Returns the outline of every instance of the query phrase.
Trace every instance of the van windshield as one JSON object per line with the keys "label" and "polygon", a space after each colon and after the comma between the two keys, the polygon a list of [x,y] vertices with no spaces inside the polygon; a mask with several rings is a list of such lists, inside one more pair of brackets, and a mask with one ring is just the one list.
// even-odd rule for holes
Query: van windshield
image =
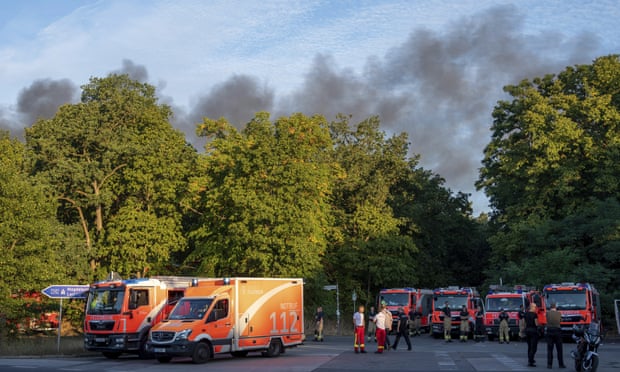
{"label": "van windshield", "polygon": [[408,306],[409,304],[409,295],[406,293],[385,293],[381,295],[382,300],[385,301],[387,306]]}
{"label": "van windshield", "polygon": [[444,308],[445,301],[448,302],[450,307],[452,311],[456,311],[461,309],[463,305],[467,306],[468,296],[466,295],[435,295],[434,309],[440,309]]}
{"label": "van windshield", "polygon": [[547,309],[549,309],[551,304],[556,302],[558,310],[586,310],[586,295],[585,291],[551,291],[547,293],[548,298],[546,304]]}
{"label": "van windshield", "polygon": [[519,297],[497,297],[493,298],[487,298],[486,311],[495,312],[499,312],[503,309],[512,312],[521,310],[520,306],[524,306],[523,299]]}
{"label": "van windshield", "polygon": [[89,293],[87,305],[87,314],[91,315],[114,314],[119,314],[122,310],[125,294],[124,288],[113,289],[107,288],[98,288],[96,289],[92,289]]}
{"label": "van windshield", "polygon": [[194,320],[203,319],[213,300],[201,298],[203,299],[182,298],[177,304],[174,308],[170,315],[168,319],[171,320]]}

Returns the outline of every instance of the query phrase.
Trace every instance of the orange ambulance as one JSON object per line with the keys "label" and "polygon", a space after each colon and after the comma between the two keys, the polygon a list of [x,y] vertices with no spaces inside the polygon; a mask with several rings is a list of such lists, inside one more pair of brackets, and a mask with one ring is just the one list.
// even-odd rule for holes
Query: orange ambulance
{"label": "orange ambulance", "polygon": [[261,278],[225,278],[197,280],[185,291],[185,297],[180,299],[168,318],[152,328],[149,338],[148,350],[154,354],[159,362],[165,363],[177,356],[191,357],[194,363],[203,363],[221,353],[230,353],[234,356],[245,356],[249,352],[260,351],[266,356],[276,356],[284,352],[285,348],[300,345],[304,339],[303,302],[303,279]]}

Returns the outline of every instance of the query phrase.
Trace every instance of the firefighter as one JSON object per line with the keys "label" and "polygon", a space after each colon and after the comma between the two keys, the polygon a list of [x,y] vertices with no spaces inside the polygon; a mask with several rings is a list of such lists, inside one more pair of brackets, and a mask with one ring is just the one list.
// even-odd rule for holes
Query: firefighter
{"label": "firefighter", "polygon": [[320,305],[317,309],[315,316],[315,336],[314,341],[319,341],[323,342],[323,337],[324,317],[323,310],[321,306]]}
{"label": "firefighter", "polygon": [[546,312],[547,328],[547,368],[551,369],[553,360],[553,348],[555,344],[557,355],[559,368],[566,368],[563,359],[563,349],[560,324],[561,318],[561,313],[557,309],[557,303],[551,303],[550,310]]}
{"label": "firefighter", "polygon": [[393,346],[393,350],[396,350],[401,337],[404,337],[406,343],[410,352],[412,348],[411,343],[409,336],[409,325],[408,327],[409,320],[409,316],[405,312],[403,308],[399,308],[398,319],[396,329],[397,335]]}
{"label": "firefighter", "polygon": [[383,305],[383,311],[385,315],[385,348],[386,352],[391,346],[390,340],[389,338],[389,334],[392,330],[393,322],[393,318],[392,314],[384,302]]}
{"label": "firefighter", "polygon": [[499,342],[501,345],[504,341],[508,344],[510,339],[509,330],[509,326],[508,324],[509,320],[509,316],[504,307],[498,317],[500,322],[499,327]]}
{"label": "firefighter", "polygon": [[444,318],[443,322],[444,332],[444,338],[446,342],[452,342],[451,337],[451,329],[452,325],[451,310],[449,306],[449,302],[447,300],[443,309]]}
{"label": "firefighter", "polygon": [[414,309],[413,309],[409,312],[409,316],[411,325],[411,330],[410,334],[413,336],[417,336],[421,335],[420,329],[421,327],[421,323],[422,313],[416,308]]}
{"label": "firefighter", "polygon": [[460,318],[460,341],[463,342],[467,342],[468,335],[469,331],[469,313],[466,306],[464,304],[459,314]]}
{"label": "firefighter", "polygon": [[484,340],[484,311],[483,311],[481,306],[478,306],[477,310],[475,314],[475,342],[479,342]]}
{"label": "firefighter", "polygon": [[[383,312],[383,307],[381,307],[375,317],[376,332],[377,346],[377,351],[374,353],[382,354],[384,350],[385,346],[386,330],[385,331],[386,317],[384,310]],[[389,321],[392,322],[391,315]]]}
{"label": "firefighter", "polygon": [[360,305],[357,312],[353,315],[354,333],[354,349],[355,353],[366,353],[364,339],[365,341],[365,336],[364,323],[365,325],[364,316],[364,306]]}
{"label": "firefighter", "polygon": [[537,308],[535,303],[531,303],[529,307],[529,311],[525,313],[524,319],[525,321],[525,332],[528,348],[527,347],[528,361],[528,366],[532,367],[536,367],[535,356],[537,351],[538,339],[538,325]]}
{"label": "firefighter", "polygon": [[523,304],[521,304],[519,310],[518,314],[519,324],[519,338],[522,342],[525,338],[525,322],[524,318],[525,316],[525,312]]}
{"label": "firefighter", "polygon": [[368,325],[367,329],[368,341],[370,342],[372,337],[376,343],[377,340],[376,337],[376,331],[375,318],[376,314],[375,307],[371,305],[368,315]]}

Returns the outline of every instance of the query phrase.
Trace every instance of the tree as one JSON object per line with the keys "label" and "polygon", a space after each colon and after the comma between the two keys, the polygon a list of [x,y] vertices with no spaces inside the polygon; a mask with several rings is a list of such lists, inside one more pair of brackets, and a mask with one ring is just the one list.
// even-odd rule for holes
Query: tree
{"label": "tree", "polygon": [[187,244],[183,235],[181,200],[187,188],[187,179],[194,165],[195,151],[186,143],[182,134],[172,128],[168,120],[171,114],[170,107],[156,103],[155,87],[132,80],[126,75],[110,75],[105,78],[93,78],[84,86],[80,104],[63,105],[52,119],[39,121],[26,130],[27,145],[36,155],[34,174],[51,182],[61,204],[58,213],[62,222],[81,226],[86,252],[93,274],[114,270],[126,274],[145,271],[167,264],[171,252],[186,249]]}
{"label": "tree", "polygon": [[518,86],[508,86],[503,89],[515,98],[511,101],[500,101],[493,112],[492,138],[486,149],[479,180],[477,186],[489,196],[497,221],[503,223],[515,218],[520,220],[531,214],[556,218],[569,214],[585,200],[591,197],[601,199],[620,196],[620,183],[617,176],[620,172],[620,61],[616,55],[596,59],[592,65],[582,65],[568,68],[557,76],[552,75],[523,81]]}
{"label": "tree", "polygon": [[197,176],[192,182],[195,210],[201,214],[200,223],[191,235],[195,248],[188,259],[189,264],[198,266],[198,272],[208,275],[291,276],[313,276],[319,271],[332,226],[329,201],[332,190],[331,180],[334,168],[329,155],[332,147],[327,124],[321,116],[307,117],[299,113],[270,122],[268,113],[259,113],[239,132],[224,120],[205,119],[198,129],[199,133],[208,139],[205,154],[201,156]]}
{"label": "tree", "polygon": [[[494,209],[491,220],[494,231],[490,241],[492,248],[491,265],[487,274],[521,282],[525,279],[540,285],[543,281],[560,281],[573,280],[594,282],[604,293],[617,293],[618,283],[617,275],[619,234],[620,166],[620,60],[618,56],[598,57],[592,64],[567,67],[562,73],[523,81],[518,85],[505,87],[505,91],[514,97],[512,101],[499,101],[493,113],[492,139],[485,151],[485,155],[477,186],[487,193]],[[603,306],[608,315],[611,308]]]}
{"label": "tree", "polygon": [[411,161],[408,170],[397,185],[393,189],[390,203],[393,207],[395,216],[405,221],[401,226],[401,234],[412,238],[419,249],[416,259],[415,270],[419,279],[415,286],[428,287],[444,286],[453,284],[477,286],[483,283],[485,279],[484,271],[488,264],[489,247],[486,241],[487,236],[486,221],[473,219],[471,205],[466,194],[460,193],[453,194],[451,190],[444,186],[445,180],[438,175],[422,168],[417,168],[417,161]]}
{"label": "tree", "polygon": [[[23,144],[16,140],[10,139],[7,132],[0,132],[0,248],[2,252],[0,262],[0,316],[17,319],[36,314],[28,314],[29,307],[24,306],[26,297],[33,292],[37,292],[49,285],[63,282],[69,279],[73,282],[85,282],[87,269],[87,264],[80,264],[80,257],[84,258],[79,242],[79,232],[71,226],[65,226],[56,220],[57,200],[50,197],[51,187],[29,176],[32,163]],[[75,262],[68,266],[66,262]]]}
{"label": "tree", "polygon": [[334,159],[339,166],[340,172],[334,183],[333,206],[338,239],[332,243],[325,265],[332,281],[338,281],[344,288],[357,290],[362,296],[361,301],[370,300],[372,292],[384,286],[411,285],[416,282],[415,261],[416,246],[408,235],[400,235],[400,228],[403,221],[395,216],[392,207],[389,203],[392,188],[407,170],[407,156],[408,148],[407,135],[403,133],[389,137],[379,129],[380,123],[378,117],[371,117],[355,125],[351,125],[348,117],[342,116],[330,126],[334,147]]}

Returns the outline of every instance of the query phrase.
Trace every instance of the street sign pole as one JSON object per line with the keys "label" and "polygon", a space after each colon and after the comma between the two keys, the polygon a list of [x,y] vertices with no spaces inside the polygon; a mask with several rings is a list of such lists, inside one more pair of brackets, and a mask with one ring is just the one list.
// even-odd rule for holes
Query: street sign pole
{"label": "street sign pole", "polygon": [[57,335],[57,353],[60,354],[60,342],[61,338],[62,320],[62,298],[60,298],[59,320],[58,324]]}
{"label": "street sign pole", "polygon": [[60,344],[62,328],[62,317],[63,313],[62,309],[63,299],[67,298],[70,299],[87,299],[87,292],[89,289],[89,285],[53,285],[45,288],[41,292],[47,296],[47,297],[60,300],[59,317],[57,335],[57,352],[60,353]]}

